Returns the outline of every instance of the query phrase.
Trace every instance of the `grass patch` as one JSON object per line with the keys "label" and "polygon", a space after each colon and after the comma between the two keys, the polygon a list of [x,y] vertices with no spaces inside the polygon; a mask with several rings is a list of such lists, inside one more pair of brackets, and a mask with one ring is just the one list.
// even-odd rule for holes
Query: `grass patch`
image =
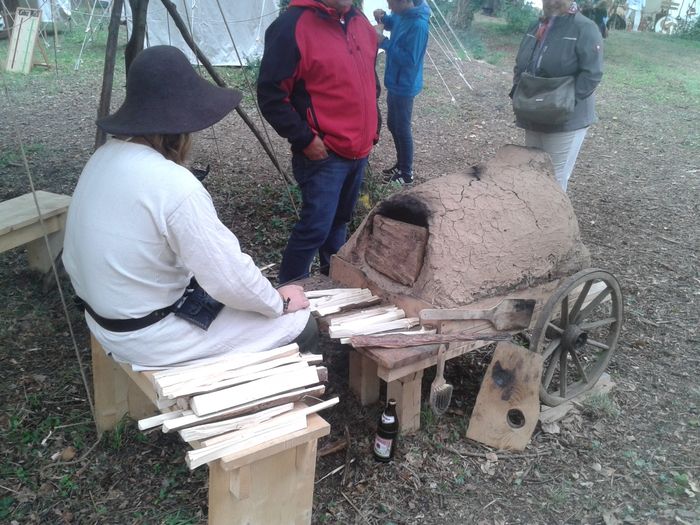
{"label": "grass patch", "polygon": [[582,401],[583,413],[595,419],[616,419],[620,414],[620,410],[607,393],[600,393],[587,397]]}

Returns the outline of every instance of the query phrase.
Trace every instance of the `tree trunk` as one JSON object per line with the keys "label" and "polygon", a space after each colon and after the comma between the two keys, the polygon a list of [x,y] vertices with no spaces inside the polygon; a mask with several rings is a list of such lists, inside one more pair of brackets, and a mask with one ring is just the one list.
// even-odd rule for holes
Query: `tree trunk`
{"label": "tree trunk", "polygon": [[478,0],[458,0],[454,11],[451,18],[451,22],[454,28],[461,29],[466,29],[470,26],[473,19],[475,10],[477,9],[480,3]]}
{"label": "tree trunk", "polygon": [[146,22],[148,3],[149,0],[129,0],[132,13],[132,32],[125,49],[125,70],[127,74],[131,64],[136,55],[143,49],[144,45],[146,29]]}

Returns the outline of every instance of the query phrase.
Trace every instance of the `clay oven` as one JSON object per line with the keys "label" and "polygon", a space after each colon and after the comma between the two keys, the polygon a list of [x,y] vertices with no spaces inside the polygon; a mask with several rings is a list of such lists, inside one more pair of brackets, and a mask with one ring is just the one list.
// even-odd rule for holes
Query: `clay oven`
{"label": "clay oven", "polygon": [[393,196],[376,206],[337,255],[331,266],[331,278],[347,286],[365,286],[384,296],[409,296],[438,307],[451,308],[470,304],[482,298],[502,295],[569,275],[589,265],[589,253],[581,241],[578,225],[571,203],[555,181],[549,157],[541,151],[509,145],[499,150],[494,158],[484,164],[450,175],[435,178]]}

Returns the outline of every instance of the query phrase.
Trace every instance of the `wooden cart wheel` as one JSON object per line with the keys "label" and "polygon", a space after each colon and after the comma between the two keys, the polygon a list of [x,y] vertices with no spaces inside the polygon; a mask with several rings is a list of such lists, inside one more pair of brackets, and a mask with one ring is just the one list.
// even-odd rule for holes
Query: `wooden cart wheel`
{"label": "wooden cart wheel", "polygon": [[540,399],[546,405],[555,406],[593,387],[606,368],[615,350],[622,323],[623,313],[622,297],[618,281],[611,273],[597,269],[585,269],[565,280],[548,300],[539,315],[532,334],[530,349],[541,354],[544,358],[543,375],[540,387]]}

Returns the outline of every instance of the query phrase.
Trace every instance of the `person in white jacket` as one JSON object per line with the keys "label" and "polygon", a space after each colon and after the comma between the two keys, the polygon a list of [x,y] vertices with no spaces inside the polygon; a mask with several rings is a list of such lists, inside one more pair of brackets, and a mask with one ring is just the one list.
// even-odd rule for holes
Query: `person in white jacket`
{"label": "person in white jacket", "polygon": [[241,251],[237,237],[218,219],[211,197],[201,183],[183,164],[191,142],[191,134],[219,121],[237,106],[242,97],[240,92],[215,86],[199,76],[181,51],[171,46],[155,46],[138,53],[127,74],[127,95],[122,107],[112,115],[98,120],[97,125],[113,136],[91,156],[80,177],[68,212],[63,261],[76,293],[83,302],[87,326],[107,352],[119,361],[130,363],[136,369],[174,366],[237,352],[259,352],[295,341],[313,352],[318,332],[301,285],[274,288],[258,269],[251,258]]}
{"label": "person in white jacket", "polygon": [[631,22],[633,23],[632,30],[636,32],[639,27],[641,19],[641,15],[646,3],[646,0],[628,0],[627,5],[627,11],[626,15],[628,26]]}

